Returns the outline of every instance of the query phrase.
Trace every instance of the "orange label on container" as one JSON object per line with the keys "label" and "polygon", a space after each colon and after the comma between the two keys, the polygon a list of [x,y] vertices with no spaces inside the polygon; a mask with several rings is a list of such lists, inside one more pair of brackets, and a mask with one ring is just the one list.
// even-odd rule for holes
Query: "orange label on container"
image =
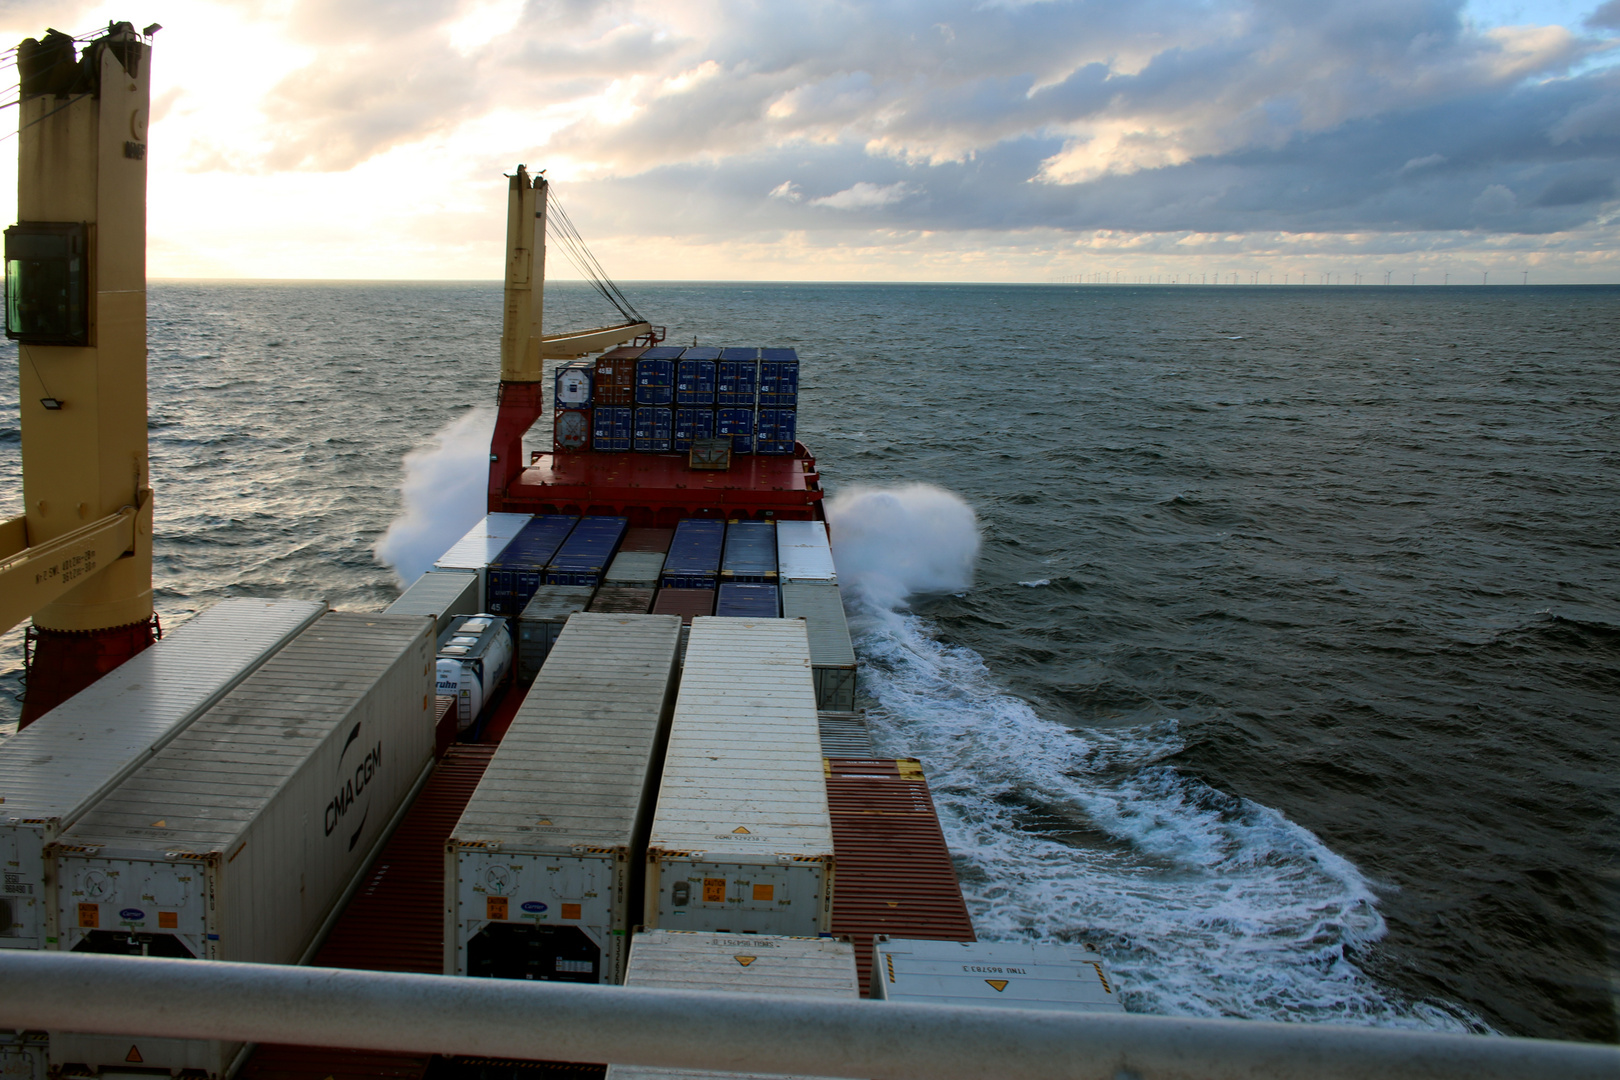
{"label": "orange label on container", "polygon": [[169,911],[160,911],[158,914],[158,925],[160,929],[177,929],[178,923],[177,912]]}
{"label": "orange label on container", "polygon": [[508,901],[507,897],[491,896],[486,896],[486,919],[493,920],[506,920],[508,916]]}
{"label": "orange label on container", "polygon": [[985,981],[999,993],[1005,990],[1005,987],[1009,984],[1009,980],[999,979],[986,979]]}
{"label": "orange label on container", "polygon": [[92,903],[79,903],[78,908],[78,927],[83,928],[99,928],[99,905]]}
{"label": "orange label on container", "polygon": [[703,881],[703,902],[710,903],[724,903],[726,898],[726,879],[706,878]]}
{"label": "orange label on container", "polygon": [[578,920],[582,918],[582,906],[579,904],[563,903],[561,906],[561,918],[566,919]]}
{"label": "orange label on container", "polygon": [[755,901],[761,901],[768,902],[773,900],[774,896],[774,886],[769,884],[761,885],[757,884],[752,887],[752,899]]}

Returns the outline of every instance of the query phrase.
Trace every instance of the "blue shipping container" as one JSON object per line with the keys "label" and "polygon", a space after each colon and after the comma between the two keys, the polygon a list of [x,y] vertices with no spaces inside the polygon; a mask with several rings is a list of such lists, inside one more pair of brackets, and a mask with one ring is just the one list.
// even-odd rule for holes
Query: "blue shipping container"
{"label": "blue shipping container", "polygon": [[636,405],[670,405],[673,400],[675,363],[683,350],[672,347],[655,347],[647,350],[636,362]]}
{"label": "blue shipping container", "polygon": [[756,401],[758,370],[758,350],[754,348],[727,348],[722,351],[717,366],[716,404],[720,406],[742,406],[752,408]]}
{"label": "blue shipping container", "polygon": [[575,526],[578,518],[566,515],[546,515],[535,517],[525,525],[489,567],[487,608],[490,613],[514,617],[520,614],[541,584],[546,568]]}
{"label": "blue shipping container", "polygon": [[759,454],[789,455],[794,452],[796,436],[796,410],[788,408],[761,408],[757,415],[757,430],[755,442],[755,452]]}
{"label": "blue shipping container", "polygon": [[780,618],[779,590],[777,584],[741,583],[728,582],[719,585],[714,615],[721,617],[762,618]]}
{"label": "blue shipping container", "polygon": [[716,348],[694,347],[685,350],[676,367],[675,405],[712,406],[715,402],[716,365],[721,350]]}
{"label": "blue shipping container", "polygon": [[672,449],[679,452],[690,451],[694,439],[708,439],[714,437],[715,425],[715,410],[708,408],[677,407],[674,411],[674,423],[672,437]]}
{"label": "blue shipping container", "polygon": [[752,409],[737,407],[716,409],[716,437],[724,437],[732,439],[732,453],[737,454],[750,454],[754,452],[754,423],[755,415]]}
{"label": "blue shipping container", "polygon": [[671,450],[672,428],[672,409],[666,407],[638,406],[635,410],[633,449],[639,452],[667,452]]}
{"label": "blue shipping container", "polygon": [[720,567],[726,529],[725,522],[709,519],[684,519],[677,524],[661,574],[661,588],[714,588]]}
{"label": "blue shipping container", "polygon": [[627,526],[626,517],[583,517],[557,551],[546,570],[544,584],[551,585],[597,586],[609,565]]}
{"label": "blue shipping container", "polygon": [[776,581],[778,572],[776,546],[775,523],[770,521],[733,521],[728,523],[720,576],[722,582],[771,583]]}
{"label": "blue shipping container", "polygon": [[762,350],[759,378],[759,408],[770,406],[796,408],[799,376],[799,361],[795,350],[790,348],[767,348]]}
{"label": "blue shipping container", "polygon": [[557,367],[554,376],[554,386],[553,407],[561,409],[584,409],[593,405],[592,395],[595,361],[572,361]]}
{"label": "blue shipping container", "polygon": [[633,417],[634,410],[629,407],[599,407],[594,409],[594,418],[592,444],[595,450],[609,452],[626,452],[632,449]]}

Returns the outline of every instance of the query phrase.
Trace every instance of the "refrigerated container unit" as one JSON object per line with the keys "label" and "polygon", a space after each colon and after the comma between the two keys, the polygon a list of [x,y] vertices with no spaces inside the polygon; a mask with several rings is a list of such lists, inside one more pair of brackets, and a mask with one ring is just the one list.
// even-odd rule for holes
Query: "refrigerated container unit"
{"label": "refrigerated container unit", "polygon": [[713,589],[717,585],[726,528],[724,521],[709,519],[684,519],[677,523],[661,576],[661,587],[665,589]]}
{"label": "refrigerated container unit", "polygon": [[627,525],[626,517],[588,516],[582,518],[559,548],[546,569],[544,583],[550,585],[598,586],[605,569],[609,566]]}
{"label": "refrigerated container unit", "polygon": [[610,406],[628,407],[635,405],[636,361],[647,349],[642,346],[622,346],[608,351],[597,358],[593,375],[593,403],[595,407]]}
{"label": "refrigerated container unit", "polygon": [[800,582],[786,583],[781,586],[781,611],[784,619],[805,619],[810,643],[813,676],[817,694],[818,708],[825,711],[853,711],[857,687],[857,663],[838,584],[828,582]]}
{"label": "refrigerated container unit", "polygon": [[683,351],[676,367],[675,402],[676,406],[713,406],[715,402],[717,365],[722,349],[710,347],[691,347]]}
{"label": "refrigerated container unit", "polygon": [[[0,743],[0,862],[4,868],[4,893],[0,895],[0,948],[41,949],[59,947],[57,877],[48,871],[47,847],[145,762],[324,613],[327,605],[322,601],[226,599],[203,612]],[[426,634],[431,624],[425,617],[415,617]]]}
{"label": "refrigerated container unit", "polygon": [[717,590],[714,615],[718,617],[760,619],[774,619],[780,617],[780,599],[778,587],[774,584],[721,582]]}
{"label": "refrigerated container unit", "polygon": [[592,386],[596,365],[595,361],[577,360],[558,365],[554,373],[554,394],[552,402],[555,409],[587,409],[593,406]]}
{"label": "refrigerated container unit", "polygon": [[758,402],[761,409],[772,407],[796,409],[798,400],[799,362],[796,351],[791,348],[763,348],[759,368],[759,395]]}
{"label": "refrigerated container unit", "polygon": [[533,515],[510,513],[492,513],[487,515],[433,563],[436,570],[460,569],[472,571],[479,576],[479,592],[477,610],[482,611],[487,605],[487,568],[531,519]]}
{"label": "refrigerated container unit", "polygon": [[652,452],[657,453],[670,452],[672,444],[673,422],[673,410],[666,406],[637,406],[634,411],[634,426],[632,440],[632,449],[637,452]]}
{"label": "refrigerated container unit", "polygon": [[957,942],[877,938],[870,989],[872,999],[915,1003],[1027,1009],[1060,1012],[1124,1013],[1118,990],[1101,954],[1083,946],[1041,942]]}
{"label": "refrigerated container unit", "polygon": [[571,617],[449,840],[446,851],[445,973],[615,984],[622,976],[629,933],[639,915],[644,849],[657,787],[657,773],[673,706],[678,620],[670,616],[581,614]]}
{"label": "refrigerated container unit", "polygon": [[[640,988],[722,992],[808,998],[857,999],[859,985],[850,943],[829,938],[716,934],[655,930],[638,934],[632,945],[625,985]],[[611,1065],[605,1075],[612,1080],[747,1080],[758,1075]],[[803,1080],[792,1076],[772,1076],[769,1080]]]}
{"label": "refrigerated container unit", "polygon": [[605,452],[626,452],[631,451],[634,427],[634,408],[630,406],[599,406],[593,408],[592,446],[594,450]]}
{"label": "refrigerated container unit", "polygon": [[770,521],[731,520],[727,524],[720,574],[720,582],[774,583],[777,579],[777,565],[775,525]]}
{"label": "refrigerated container unit", "polygon": [[622,550],[614,558],[602,583],[606,586],[657,589],[666,557],[662,552],[630,551]]}
{"label": "refrigerated container unit", "polygon": [[[431,623],[417,616],[329,612],[303,631],[140,767],[58,839],[51,850],[58,876],[62,950],[281,964],[303,963],[348,886],[369,860],[431,762],[433,743]],[[144,1037],[138,1041],[144,1069],[195,1070],[207,1077],[224,1077],[240,1044]],[[126,1071],[131,1038],[52,1032],[52,1062]]]}
{"label": "refrigerated container unit", "polygon": [[874,935],[970,942],[976,935],[921,765],[913,759],[842,758],[830,756],[826,763],[826,787],[839,872],[834,891],[832,931],[849,937],[855,945],[865,989],[871,969]]}
{"label": "refrigerated container unit", "polygon": [[740,455],[752,454],[754,450],[755,413],[752,407],[734,406],[725,406],[716,408],[715,437],[730,439],[733,454]]}
{"label": "refrigerated container unit", "polygon": [[674,528],[640,526],[628,528],[620,547],[621,552],[655,552],[667,554],[674,535]]}
{"label": "refrigerated container unit", "polygon": [[756,415],[755,453],[766,455],[789,455],[793,453],[796,445],[796,410],[791,408],[761,406]]}
{"label": "refrigerated container unit", "polygon": [[508,620],[483,612],[474,616],[453,618],[448,630],[438,640],[435,662],[437,695],[454,697],[456,701],[457,730],[465,730],[474,724],[496,695],[511,669],[514,649]]}
{"label": "refrigerated container unit", "polygon": [[822,710],[817,713],[823,755],[828,758],[847,758],[864,759],[876,757],[876,752],[864,711],[841,712]]}
{"label": "refrigerated container unit", "polygon": [[436,620],[435,634],[442,634],[455,614],[473,614],[480,609],[478,575],[471,571],[449,570],[442,571],[434,570],[422,575],[384,611],[388,614],[412,614],[430,616]]}
{"label": "refrigerated container unit", "polygon": [[593,430],[592,409],[563,409],[559,408],[554,411],[554,450],[566,452],[576,452],[588,449],[591,445]]}
{"label": "refrigerated container unit", "polygon": [[633,614],[647,614],[650,610],[655,594],[655,590],[648,588],[613,586],[605,585],[598,589],[588,609],[594,613]]}
{"label": "refrigerated container unit", "polygon": [[519,680],[526,683],[533,680],[570,615],[587,609],[596,589],[589,586],[540,586],[517,620],[517,667]]}
{"label": "refrigerated container unit", "polygon": [[673,405],[675,364],[683,349],[659,346],[647,349],[636,361],[636,375],[635,404],[639,406],[649,405],[668,406]]}
{"label": "refrigerated container unit", "polygon": [[656,614],[669,614],[681,616],[684,625],[690,626],[693,618],[714,615],[715,588],[674,588],[666,587],[660,589],[655,598],[652,612]]}
{"label": "refrigerated container unit", "polygon": [[833,848],[806,634],[802,621],[694,618],[648,847],[645,921],[649,928],[811,936],[830,930]]}
{"label": "refrigerated container unit", "polygon": [[671,442],[672,450],[678,452],[690,452],[695,441],[714,438],[715,432],[715,409],[705,406],[678,406],[674,409]]}
{"label": "refrigerated container unit", "polygon": [[532,518],[487,569],[487,601],[482,611],[509,617],[519,616],[542,583],[546,569],[580,520],[572,515],[543,515]]}
{"label": "refrigerated container unit", "polygon": [[722,407],[742,407],[752,411],[756,404],[758,380],[758,348],[724,348],[717,364],[716,385],[716,405]]}
{"label": "refrigerated container unit", "polygon": [[777,555],[779,580],[784,583],[796,581],[814,581],[837,582],[837,574],[830,547],[827,527],[823,521],[778,520],[776,524]]}

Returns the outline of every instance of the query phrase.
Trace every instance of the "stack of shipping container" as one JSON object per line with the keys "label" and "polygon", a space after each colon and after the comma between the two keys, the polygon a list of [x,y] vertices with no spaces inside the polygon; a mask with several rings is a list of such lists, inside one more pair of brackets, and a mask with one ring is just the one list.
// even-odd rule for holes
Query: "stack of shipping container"
{"label": "stack of shipping container", "polygon": [[790,455],[794,453],[796,438],[796,415],[798,399],[799,363],[795,349],[789,348],[766,348],[761,350],[755,446],[756,453],[767,455]]}

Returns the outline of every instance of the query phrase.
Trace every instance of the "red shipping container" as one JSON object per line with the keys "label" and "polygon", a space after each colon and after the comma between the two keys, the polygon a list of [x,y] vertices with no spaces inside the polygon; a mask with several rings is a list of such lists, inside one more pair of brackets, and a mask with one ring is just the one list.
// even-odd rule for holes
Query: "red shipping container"
{"label": "red shipping container", "polygon": [[606,352],[597,359],[594,373],[592,402],[594,406],[635,406],[636,370],[635,360],[645,351],[646,347],[622,346]]}
{"label": "red shipping container", "polygon": [[646,588],[624,587],[603,587],[598,590],[587,609],[591,612],[626,614],[647,614],[654,598],[654,590]]}
{"label": "red shipping container", "polygon": [[674,534],[674,528],[638,527],[631,527],[627,531],[619,549],[622,552],[655,552],[667,554]]}
{"label": "red shipping container", "polygon": [[849,936],[855,946],[862,996],[868,995],[874,933],[900,938],[969,941],[977,939],[920,763],[912,759],[827,759],[826,782],[833,834],[836,867],[831,933]]}
{"label": "red shipping container", "polygon": [[653,604],[652,613],[681,615],[684,626],[690,626],[694,616],[713,616],[716,594],[716,589],[696,589],[662,588],[658,592]]}

